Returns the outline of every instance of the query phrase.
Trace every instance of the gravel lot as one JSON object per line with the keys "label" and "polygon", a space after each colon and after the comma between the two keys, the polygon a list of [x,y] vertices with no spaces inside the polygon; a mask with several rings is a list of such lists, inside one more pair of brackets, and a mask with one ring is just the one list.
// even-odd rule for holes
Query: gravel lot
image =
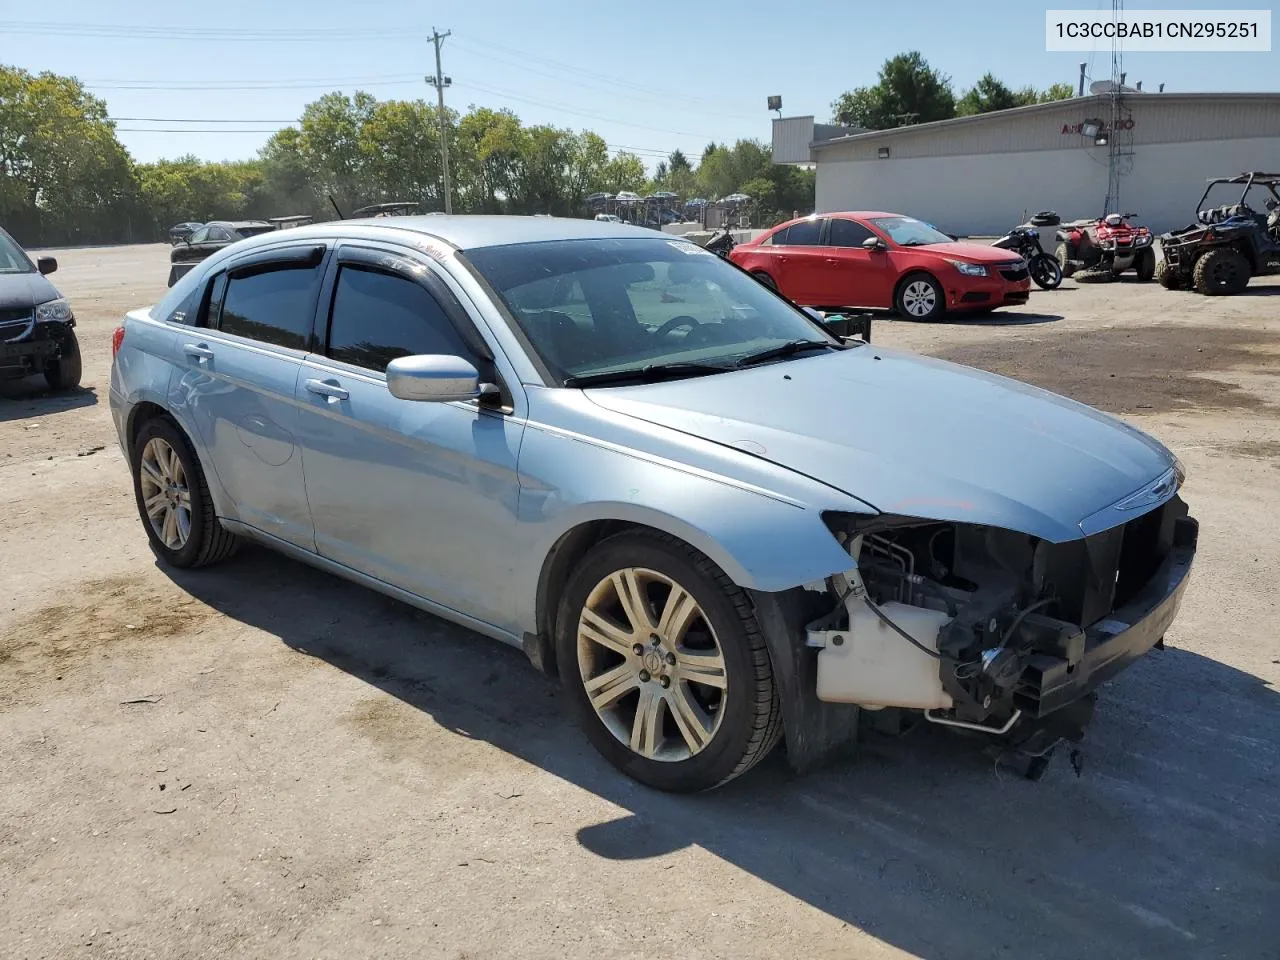
{"label": "gravel lot", "polygon": [[74,302],[85,359],[85,390],[51,397],[37,380],[0,389],[0,958],[787,957],[1280,958],[1280,610],[1280,283],[1258,283],[1236,299],[1209,299],[1129,282],[1037,292],[1026,309],[967,324],[876,323],[875,341],[960,360],[1046,386],[1121,414],[1170,445],[1189,467],[1185,496],[1203,526],[1194,583],[1166,643],[1103,690],[1079,779],[1061,758],[1038,784],[998,775],[974,743],[931,728],[863,748],[855,761],[797,780],[778,757],[728,789],[693,799],[654,794],[612,773],[567,719],[554,688],[514,651],[260,549],[216,569],[191,574],[159,568],[148,549],[106,407],[111,332],[123,311],[164,293],[167,246],[56,250],[62,269],[52,278]]}

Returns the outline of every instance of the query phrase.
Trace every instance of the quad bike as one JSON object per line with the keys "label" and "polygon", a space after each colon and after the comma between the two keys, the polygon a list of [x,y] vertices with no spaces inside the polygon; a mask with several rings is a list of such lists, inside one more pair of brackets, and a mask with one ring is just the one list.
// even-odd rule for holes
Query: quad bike
{"label": "quad bike", "polygon": [[1115,278],[1132,268],[1140,281],[1151,280],[1156,270],[1156,257],[1153,245],[1154,238],[1148,228],[1129,223],[1136,214],[1113,214],[1097,219],[1075,221],[1062,225],[1057,233],[1058,244],[1056,254],[1064,276],[1070,277],[1078,272],[1087,271],[1095,277]]}
{"label": "quad bike", "polygon": [[1019,253],[1027,262],[1031,278],[1042,289],[1056,289],[1062,283],[1063,271],[1058,261],[1044,251],[1040,242],[1040,227],[1060,225],[1060,218],[1052,211],[1043,211],[1030,218],[1028,222],[1013,228],[1004,236],[993,242],[993,246]]}
{"label": "quad bike", "polygon": [[[1197,223],[1162,235],[1160,239],[1163,258],[1158,266],[1157,277],[1162,286],[1171,290],[1187,287],[1205,295],[1230,295],[1242,292],[1253,276],[1280,272],[1280,175],[1252,172],[1234,178],[1211,178],[1198,206]],[[1204,206],[1214,186],[1225,185],[1244,185],[1238,202],[1216,208]],[[1268,191],[1264,204],[1266,214],[1260,213],[1246,203],[1253,188]]]}

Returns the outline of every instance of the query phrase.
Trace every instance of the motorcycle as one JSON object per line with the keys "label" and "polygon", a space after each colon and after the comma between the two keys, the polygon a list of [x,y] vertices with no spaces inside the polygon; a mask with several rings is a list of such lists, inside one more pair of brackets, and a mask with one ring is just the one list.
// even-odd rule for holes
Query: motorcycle
{"label": "motorcycle", "polygon": [[1057,260],[1041,247],[1039,226],[1057,226],[1061,219],[1051,211],[1045,211],[1037,214],[1028,221],[1013,228],[1004,236],[993,242],[993,246],[1019,253],[1027,262],[1031,278],[1040,288],[1048,290],[1056,289],[1063,280],[1063,269]]}
{"label": "motorcycle", "polygon": [[1110,275],[1116,277],[1133,268],[1139,280],[1146,281],[1153,279],[1156,267],[1156,257],[1153,245],[1154,239],[1149,228],[1129,223],[1136,214],[1113,214],[1097,219],[1076,221],[1063,225],[1057,232],[1058,245],[1056,253],[1064,275],[1068,277],[1081,270],[1086,270],[1096,275]]}
{"label": "motorcycle", "polygon": [[723,258],[728,258],[728,254],[737,245],[730,230],[726,227],[720,227],[713,234],[703,248]]}

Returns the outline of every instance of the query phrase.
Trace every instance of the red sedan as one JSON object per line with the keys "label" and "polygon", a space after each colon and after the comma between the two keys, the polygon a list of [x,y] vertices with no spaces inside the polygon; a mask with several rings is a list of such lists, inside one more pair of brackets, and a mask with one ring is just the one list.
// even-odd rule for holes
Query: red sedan
{"label": "red sedan", "polygon": [[998,307],[1027,303],[1030,287],[1027,263],[1006,249],[956,241],[927,224],[899,214],[879,212],[841,212],[802,218],[779,225],[756,239],[734,247],[729,259],[799,305],[833,309],[854,307],[894,309],[901,315],[920,320],[935,320],[950,311],[987,312]]}

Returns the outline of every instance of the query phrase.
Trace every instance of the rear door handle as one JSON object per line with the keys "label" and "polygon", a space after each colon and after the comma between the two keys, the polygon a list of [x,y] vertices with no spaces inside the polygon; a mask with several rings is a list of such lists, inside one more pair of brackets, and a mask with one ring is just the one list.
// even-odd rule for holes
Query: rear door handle
{"label": "rear door handle", "polygon": [[183,348],[185,354],[194,357],[201,359],[213,359],[215,355],[213,350],[202,344],[185,344]]}
{"label": "rear door handle", "polygon": [[828,258],[824,258],[824,262],[828,264],[839,265],[842,261],[837,258]]}
{"label": "rear door handle", "polygon": [[344,388],[335,380],[309,379],[304,381],[304,386],[309,392],[335,400],[345,400],[349,398],[349,391]]}

